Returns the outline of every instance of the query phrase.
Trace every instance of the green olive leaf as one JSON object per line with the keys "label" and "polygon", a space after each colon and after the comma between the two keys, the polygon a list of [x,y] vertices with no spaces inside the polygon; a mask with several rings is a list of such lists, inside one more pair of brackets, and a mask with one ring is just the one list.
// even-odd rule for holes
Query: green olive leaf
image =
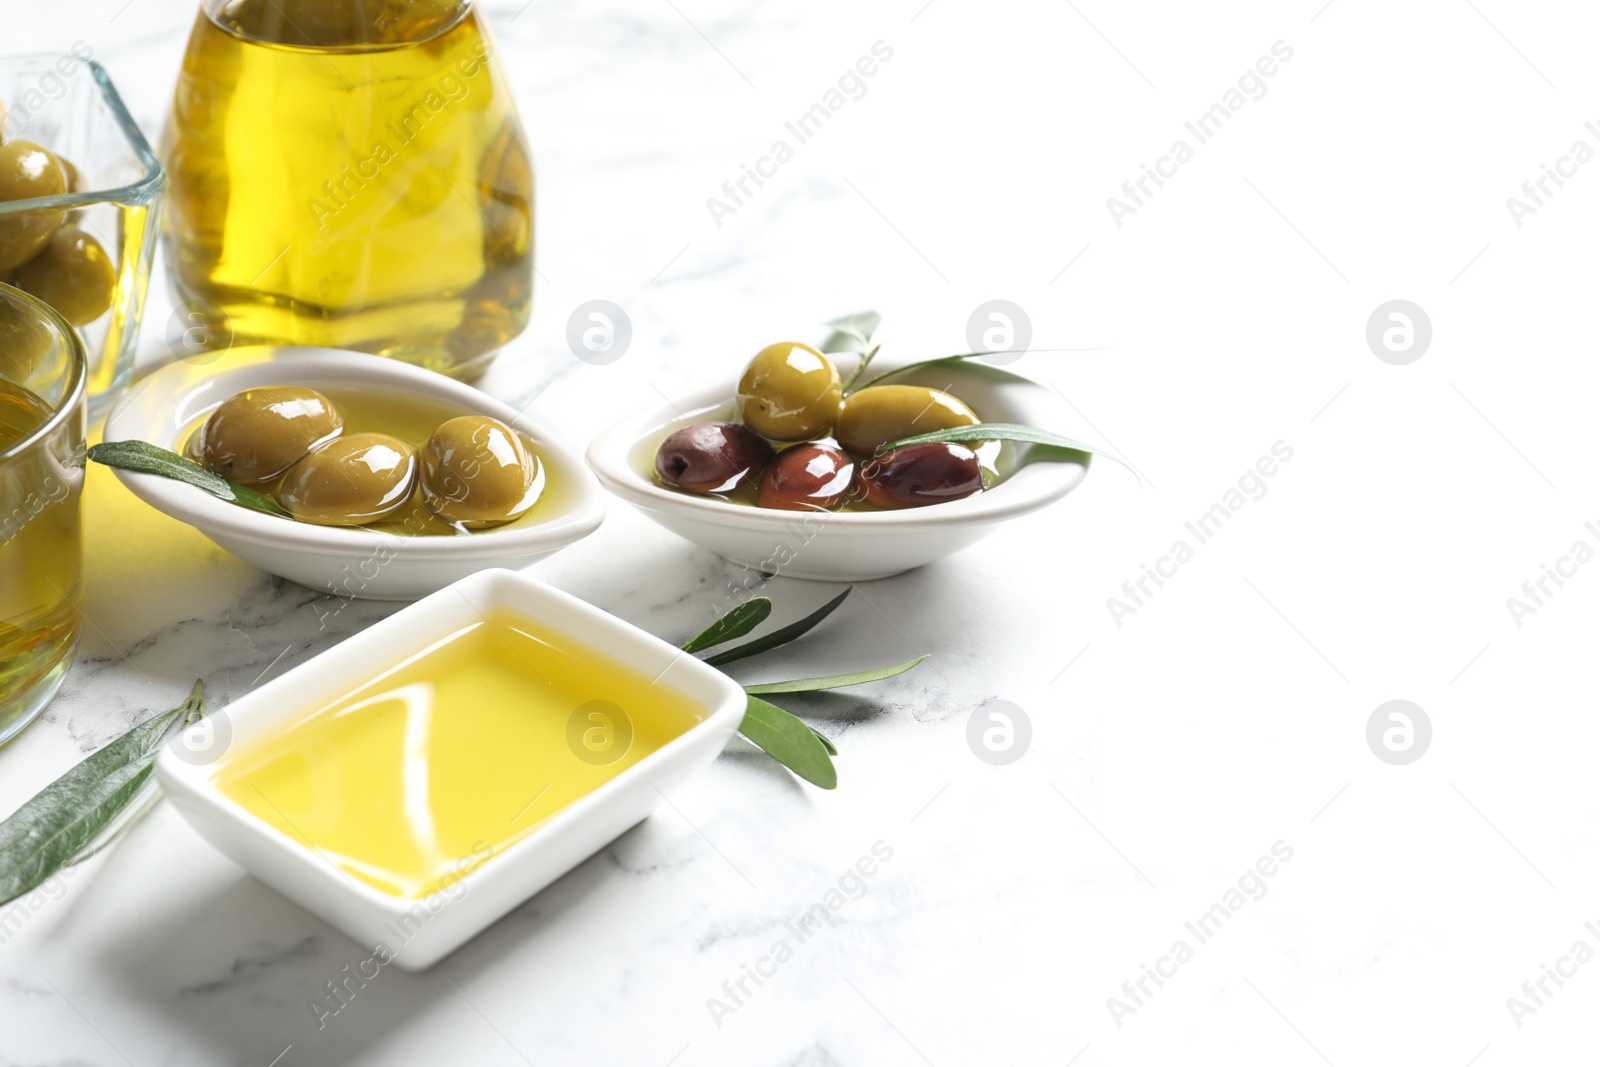
{"label": "green olive leaf", "polygon": [[232,483],[188,458],[150,443],[137,440],[98,443],[86,450],[89,459],[107,466],[165,477],[199,488],[219,498],[250,509],[281,517],[289,517],[288,513],[269,497],[254,489]]}
{"label": "green olive leaf", "polygon": [[837,675],[743,686],[747,694],[774,694],[819,691],[858,685],[889,678],[905,673],[927,659],[929,655],[923,655],[906,662],[885,668]]}
{"label": "green olive leaf", "polygon": [[871,363],[873,359],[881,349],[881,345],[874,345],[862,354],[860,361],[854,370],[843,383],[842,390],[847,392]]}
{"label": "green olive leaf", "polygon": [[[856,392],[880,383],[888,379],[913,370],[946,362],[973,359],[991,355],[1010,354],[1009,350],[991,350],[956,354],[917,361],[900,366],[884,372],[859,385],[847,386],[845,392]],[[1101,350],[1098,346],[1088,348],[1028,348],[1028,352],[1075,353]]]}
{"label": "green olive leaf", "polygon": [[880,446],[879,455],[900,448],[918,444],[944,442],[966,442],[986,440],[1008,440],[1034,444],[1061,451],[1062,455],[1046,454],[1043,458],[1055,458],[1087,465],[1090,455],[1103,456],[1133,471],[1132,467],[1119,457],[1103,449],[1052,432],[1021,424],[1007,423],[979,423],[974,425],[933,431],[909,437]]}
{"label": "green olive leaf", "polygon": [[66,772],[0,823],[0,905],[9,902],[39,886],[63,868],[74,864],[86,848],[110,826],[145,786],[152,773],[153,764],[172,725],[182,717],[188,725],[204,713],[203,683],[197,681],[188,699],[181,706],[155,715],[129,730]]}
{"label": "green olive leaf", "polygon": [[[824,324],[835,331],[835,337],[842,335],[859,343],[861,350],[870,345],[872,337],[882,321],[881,315],[874,311],[868,310],[839,317]],[[836,338],[830,338],[830,342],[824,344],[824,351],[832,351],[831,342]]]}
{"label": "green olive leaf", "polygon": [[817,732],[791,713],[751,695],[747,700],[747,711],[739,729],[742,734],[804,780],[825,789],[834,789],[837,785],[837,774],[824,741]]}
{"label": "green olive leaf", "polygon": [[853,353],[861,356],[856,368],[843,383],[843,389],[848,390],[851,384],[858,379],[881,347],[872,345],[873,334],[881,323],[881,315],[874,311],[865,311],[840,317],[826,324],[834,330],[822,346],[823,353]]}
{"label": "green olive leaf", "polygon": [[234,503],[249,509],[279,517],[292,519],[291,515],[271,498],[252,488],[230,483]]}
{"label": "green olive leaf", "polygon": [[204,490],[210,494],[229,501],[233,500],[232,485],[227,480],[194,462],[167,449],[139,440],[98,443],[87,450],[88,458],[105,465],[174,479]]}
{"label": "green olive leaf", "polygon": [[851,592],[847,587],[843,592],[816,611],[802,619],[754,640],[707,658],[704,662],[716,666],[765,652],[802,636],[835,610]]}
{"label": "green olive leaf", "polygon": [[837,756],[839,753],[837,748],[829,738],[813,727],[812,730],[816,735],[830,756]]}
{"label": "green olive leaf", "polygon": [[746,635],[768,617],[772,610],[772,601],[766,597],[757,597],[738,605],[721,616],[710,626],[681,647],[684,652],[696,653],[708,648]]}

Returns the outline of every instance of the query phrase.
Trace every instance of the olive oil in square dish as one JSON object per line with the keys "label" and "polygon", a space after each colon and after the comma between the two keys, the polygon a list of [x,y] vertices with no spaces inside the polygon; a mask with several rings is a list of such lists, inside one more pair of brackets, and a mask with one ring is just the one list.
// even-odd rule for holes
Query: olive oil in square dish
{"label": "olive oil in square dish", "polygon": [[594,649],[570,642],[530,619],[497,608],[390,668],[347,695],[307,712],[284,730],[231,756],[218,768],[217,785],[228,798],[290,839],[319,853],[347,875],[391,895],[414,900],[439,891],[481,857],[498,853],[564,807],[650,755],[705,717],[696,704]]}
{"label": "olive oil in square dish", "polygon": [[746,716],[747,698],[737,681],[704,661],[606,612],[515,571],[479,571],[395,613],[210,714],[206,744],[166,746],[155,761],[156,776],[176,808],[207,840],[268,884],[367,947],[384,945],[397,967],[414,971],[431,965],[631,828],[715,759]]}

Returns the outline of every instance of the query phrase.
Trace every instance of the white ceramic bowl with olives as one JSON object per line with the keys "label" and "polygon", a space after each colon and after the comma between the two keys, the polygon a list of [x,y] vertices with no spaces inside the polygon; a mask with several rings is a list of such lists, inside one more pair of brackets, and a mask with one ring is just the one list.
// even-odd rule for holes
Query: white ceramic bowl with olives
{"label": "white ceramic bowl with olives", "polygon": [[335,349],[261,346],[235,349],[213,365],[173,362],[137,383],[106,418],[105,442],[142,441],[191,459],[214,473],[275,501],[289,516],[254,511],[181,481],[125,469],[115,470],[120,480],[143,501],[196,528],[233,555],[307,587],[344,598],[406,600],[418,598],[486,567],[520,569],[589,534],[603,521],[605,495],[584,464],[513,408],[463,383],[409,364]]}
{"label": "white ceramic bowl with olives", "polygon": [[[949,360],[895,374],[888,382],[841,399],[828,381],[816,390],[794,381],[769,397],[748,368],[735,389],[726,378],[620,420],[593,441],[585,458],[604,486],[665,528],[728,559],[763,574],[826,581],[868,580],[888,577],[948,556],[988,536],[1002,523],[1052,504],[1074,489],[1088,472],[1087,456],[1081,462],[1014,440],[914,446],[874,455],[884,441],[977,422],[1018,424],[1048,429],[1071,426],[1076,420],[1060,395],[1048,386],[979,360]],[[827,357],[847,379],[857,357],[834,354]],[[790,342],[793,360],[808,367],[815,350]],[[868,378],[896,369],[893,363],[873,363]],[[818,396],[830,412],[826,418],[810,418]],[[766,348],[751,364],[775,362]]]}

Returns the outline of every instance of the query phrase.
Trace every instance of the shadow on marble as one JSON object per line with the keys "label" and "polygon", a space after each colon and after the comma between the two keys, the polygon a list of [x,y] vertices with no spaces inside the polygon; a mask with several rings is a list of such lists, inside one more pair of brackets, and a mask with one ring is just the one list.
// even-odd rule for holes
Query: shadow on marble
{"label": "shadow on marble", "polygon": [[[432,968],[414,975],[377,961],[371,948],[359,945],[244,872],[224,884],[188,893],[183,910],[124,930],[126,937],[101,941],[96,951],[115,985],[143,1014],[161,1018],[160,1032],[186,1034],[184,1062],[266,1064],[292,1044],[295,1064],[392,1062],[397,1049],[410,1050],[418,1035],[449,1031],[454,1052],[476,1064],[525,1062],[481,1019],[461,990],[539,957],[541,943],[571,922],[588,899],[657,873],[664,865],[637,863],[641,851],[663,851],[642,822]],[[99,872],[103,894],[117,881],[110,870]],[[78,906],[93,909],[113,902],[84,898]],[[334,999],[329,982],[342,986],[342,997]]]}
{"label": "shadow on marble", "polygon": [[777,789],[798,798],[804,796],[811,787],[804,784],[794,774],[741,735],[735,735],[717,761],[739,768],[740,772],[763,779],[763,787]]}

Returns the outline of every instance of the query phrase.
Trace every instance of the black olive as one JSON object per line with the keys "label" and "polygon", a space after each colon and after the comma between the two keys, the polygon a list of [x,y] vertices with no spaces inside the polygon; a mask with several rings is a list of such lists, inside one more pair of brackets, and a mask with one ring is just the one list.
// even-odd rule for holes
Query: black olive
{"label": "black olive", "polygon": [[768,442],[745,426],[726,422],[702,422],[683,427],[667,437],[658,450],[655,461],[656,472],[662,482],[672,487],[698,493],[727,493],[755,479],[772,458],[773,450]]}
{"label": "black olive", "polygon": [[793,510],[811,510],[831,508],[841,500],[850,488],[854,471],[854,461],[845,451],[832,445],[809,443],[787,448],[768,466],[762,478],[758,501],[760,507]]}
{"label": "black olive", "polygon": [[976,453],[961,444],[935,442],[906,446],[864,462],[860,468],[859,479],[867,502],[885,508],[917,507],[963,498],[983,489],[982,470]]}

